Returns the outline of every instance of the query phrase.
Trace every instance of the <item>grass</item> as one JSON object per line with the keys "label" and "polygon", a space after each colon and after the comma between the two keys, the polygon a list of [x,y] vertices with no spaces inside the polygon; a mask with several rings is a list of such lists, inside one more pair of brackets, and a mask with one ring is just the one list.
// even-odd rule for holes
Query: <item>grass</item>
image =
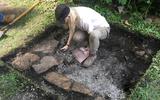
{"label": "grass", "polygon": [[[54,7],[54,3],[52,2],[43,2],[37,6],[36,7],[33,11],[29,13],[15,24],[7,33],[7,37],[1,38],[0,41],[0,49],[1,47],[0,53],[0,57],[2,57],[7,54],[11,51],[14,51],[16,48],[25,46],[27,42],[31,40],[37,36],[48,26],[52,24],[53,24],[54,20],[54,13],[50,10]],[[0,2],[6,2],[10,5],[14,7],[23,7],[28,8],[38,1],[39,0],[0,0]]]}
{"label": "grass", "polygon": [[[98,6],[100,5],[95,5],[93,8],[97,11],[101,13],[102,15],[106,17],[107,21],[109,21],[111,23],[118,24],[122,27],[124,27],[131,31],[138,32],[139,32],[144,35],[148,36],[152,36],[156,38],[160,39],[160,29],[159,27],[160,25],[153,23],[148,22],[144,20],[141,16],[142,16],[141,14],[137,12],[136,14],[136,12],[132,13],[120,14],[116,11],[111,10],[106,7]],[[126,25],[125,23],[126,19],[128,22]],[[129,18],[126,18],[128,19],[124,18],[125,16]]]}
{"label": "grass", "polygon": [[8,100],[19,91],[25,86],[26,86],[27,83],[28,85],[28,81],[23,78],[17,71],[13,71],[13,70],[7,68],[6,66],[7,66],[4,62],[0,61],[0,68],[1,72],[4,71],[2,72],[4,73],[0,73],[0,100]]}
{"label": "grass", "polygon": [[27,83],[24,79],[22,82],[21,78],[22,79],[17,73],[13,72],[8,72],[8,73],[1,75],[0,76],[0,98],[1,96],[0,100],[7,100],[12,96],[16,94],[16,92],[20,91],[20,88],[21,90],[23,86],[24,87]]}
{"label": "grass", "polygon": [[139,82],[134,90],[132,90],[132,93],[129,98],[131,100],[159,100],[160,98],[160,50],[155,57],[154,56],[153,61],[150,67],[145,74],[144,77],[143,76],[140,82]]}

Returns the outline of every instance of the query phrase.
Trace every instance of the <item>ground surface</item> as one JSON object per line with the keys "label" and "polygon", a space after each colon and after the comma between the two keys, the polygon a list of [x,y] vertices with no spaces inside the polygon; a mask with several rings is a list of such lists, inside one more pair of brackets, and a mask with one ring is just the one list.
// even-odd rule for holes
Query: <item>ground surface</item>
{"label": "ground surface", "polygon": [[[50,24],[55,21],[52,18],[53,13],[49,12],[51,11],[46,11],[47,8],[52,6],[52,3],[43,3],[43,4],[37,7],[36,10],[31,13],[16,24],[15,25],[8,33],[7,32],[8,36],[6,39],[6,37],[0,40],[0,49],[1,47],[0,53],[0,57],[1,57],[16,49],[16,48],[25,46],[26,43],[31,40],[35,37],[40,35],[39,32],[42,33],[46,26],[50,25]],[[159,70],[160,72],[159,64],[160,66],[160,59],[159,61],[160,56],[160,52],[158,52],[156,56],[154,56],[153,62],[151,66],[145,75],[141,80],[138,85],[133,91],[131,95],[130,99],[135,100],[136,99],[142,100],[146,100],[149,98],[154,100],[158,100],[160,97],[159,93],[160,89],[159,85],[160,75]],[[129,18],[129,23],[133,25],[129,26],[124,25],[124,19],[116,13],[107,10],[104,7],[102,11],[98,6],[97,10],[95,6],[96,10],[100,12],[110,20],[110,22],[117,23],[117,22],[123,26],[124,26],[130,29],[139,31],[144,32],[143,34],[151,35],[157,38],[159,38],[159,27],[156,25],[155,27],[152,23],[141,20],[143,19],[137,20],[138,19],[139,19],[139,16],[135,18],[133,17]],[[2,87],[1,89],[4,93],[3,97],[14,94],[17,90],[21,89],[21,87],[18,87],[21,82],[20,82],[15,79],[19,78],[17,74],[10,73],[8,74],[3,74],[1,80],[0,80],[3,85],[5,81],[7,87],[4,86],[4,88]],[[31,0],[29,1],[25,0],[21,1],[17,0],[0,0],[0,1],[4,1],[9,3],[12,5],[28,7],[33,3],[30,3],[35,1]],[[73,100],[77,97],[72,97],[72,95],[71,95],[69,100],[72,98]],[[15,86],[7,84],[8,83],[13,83],[14,85]],[[141,54],[145,53],[143,51],[139,53]],[[108,14],[113,16],[108,17]],[[39,22],[39,19],[41,19],[41,22]],[[24,83],[27,83],[24,81],[23,79]],[[113,57],[114,59],[114,56],[110,56]],[[60,97],[59,97],[59,98],[63,99]],[[7,91],[10,90],[12,91]]]}
{"label": "ground surface", "polygon": [[[110,38],[105,40],[101,41],[101,47],[99,48],[98,57],[94,64],[89,68],[83,68],[74,58],[71,51],[75,48],[74,43],[68,51],[64,53],[60,49],[64,44],[67,37],[62,34],[66,34],[62,31],[55,31],[51,32],[50,36],[40,40],[35,44],[29,47],[27,51],[22,51],[16,55],[14,54],[11,56],[15,56],[14,59],[9,58],[10,63],[12,63],[15,68],[19,70],[23,71],[28,75],[34,79],[36,79],[32,77],[37,77],[39,82],[43,83],[44,78],[48,82],[53,86],[56,86],[64,90],[76,92],[96,97],[98,95],[110,99],[108,98],[114,99],[112,100],[125,98],[126,92],[128,92],[130,88],[134,86],[135,84],[145,72],[151,63],[152,57],[160,47],[156,44],[159,44],[159,41],[149,37],[141,37],[141,34],[130,33],[114,26],[112,28]],[[58,41],[54,40],[57,39]],[[88,100],[88,98],[85,99]]]}

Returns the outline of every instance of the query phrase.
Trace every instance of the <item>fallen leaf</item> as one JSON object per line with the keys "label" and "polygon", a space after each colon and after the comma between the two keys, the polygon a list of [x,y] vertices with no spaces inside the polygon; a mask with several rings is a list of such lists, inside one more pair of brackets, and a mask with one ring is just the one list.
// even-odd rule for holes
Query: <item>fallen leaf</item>
{"label": "fallen leaf", "polygon": [[127,21],[129,20],[125,20],[124,23],[125,25],[130,26],[132,25]]}

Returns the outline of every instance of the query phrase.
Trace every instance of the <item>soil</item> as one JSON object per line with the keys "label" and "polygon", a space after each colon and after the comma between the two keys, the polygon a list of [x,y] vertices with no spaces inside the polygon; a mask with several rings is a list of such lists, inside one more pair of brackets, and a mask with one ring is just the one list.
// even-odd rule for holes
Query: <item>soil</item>
{"label": "soil", "polygon": [[22,89],[20,90],[22,91],[17,92],[15,96],[14,94],[13,98],[12,96],[10,100],[57,100],[58,99],[58,95],[52,95],[54,94],[50,95],[52,94],[47,94],[43,91],[42,90],[37,88],[30,84],[27,85],[27,86]]}

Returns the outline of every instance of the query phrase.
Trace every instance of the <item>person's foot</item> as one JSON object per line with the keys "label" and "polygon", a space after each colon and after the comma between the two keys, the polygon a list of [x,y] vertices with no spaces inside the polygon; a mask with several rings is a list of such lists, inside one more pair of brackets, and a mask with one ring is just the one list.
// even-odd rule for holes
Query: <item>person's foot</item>
{"label": "person's foot", "polygon": [[86,67],[90,67],[93,63],[97,57],[96,53],[95,55],[91,55],[84,61],[83,66]]}

